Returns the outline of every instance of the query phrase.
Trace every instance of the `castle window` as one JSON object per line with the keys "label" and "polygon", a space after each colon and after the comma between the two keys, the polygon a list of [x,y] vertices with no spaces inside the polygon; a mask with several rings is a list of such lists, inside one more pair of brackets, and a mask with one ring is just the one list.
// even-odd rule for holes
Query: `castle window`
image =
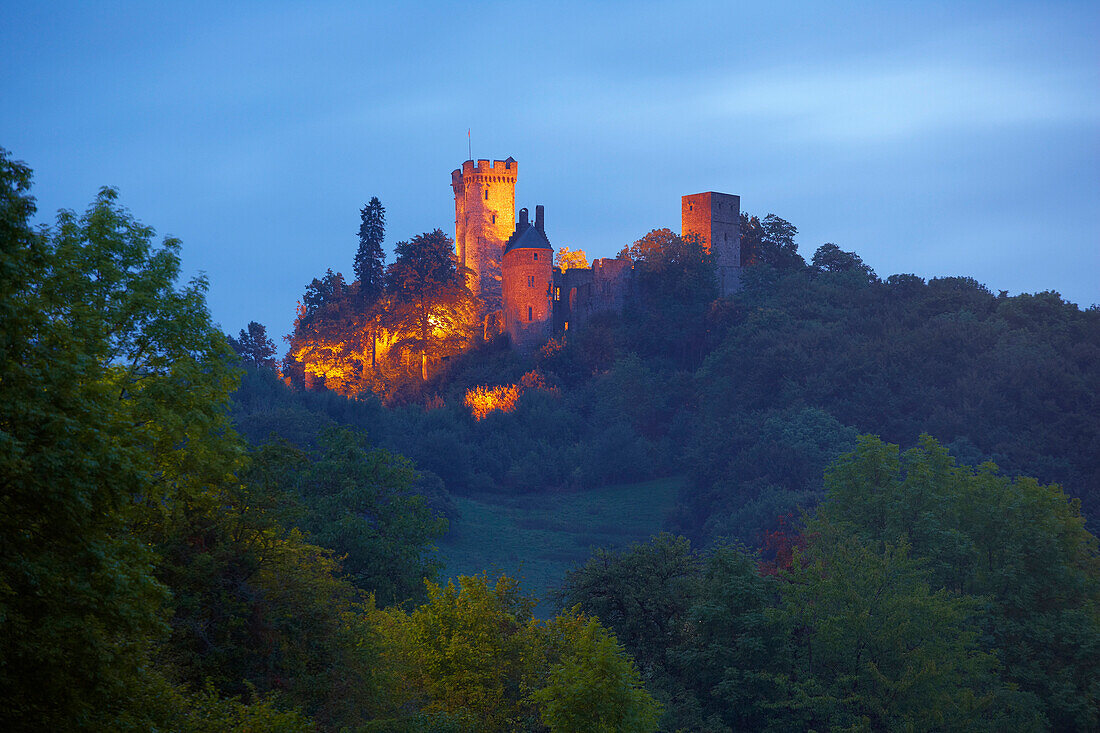
{"label": "castle window", "polygon": [[538,252],[534,253],[534,260],[537,261],[538,259]]}
{"label": "castle window", "polygon": [[496,214],[493,214],[492,217],[492,223],[495,224],[496,222]]}
{"label": "castle window", "polygon": [[693,211],[693,204],[690,204],[689,202],[689,212]]}
{"label": "castle window", "polygon": [[487,201],[489,198],[489,190],[487,186],[485,190],[485,195],[484,197]]}
{"label": "castle window", "polygon": [[528,322],[531,322],[533,319],[533,308],[532,306],[528,306]]}
{"label": "castle window", "polygon": [[555,288],[555,293],[554,298],[557,302],[561,300],[561,291],[560,287],[556,287],[558,288]]}
{"label": "castle window", "polygon": [[533,275],[528,275],[527,279],[527,283],[529,287],[534,287],[535,283],[534,281],[535,279]]}
{"label": "castle window", "polygon": [[565,320],[563,330],[566,331],[568,331],[569,327],[569,322]]}

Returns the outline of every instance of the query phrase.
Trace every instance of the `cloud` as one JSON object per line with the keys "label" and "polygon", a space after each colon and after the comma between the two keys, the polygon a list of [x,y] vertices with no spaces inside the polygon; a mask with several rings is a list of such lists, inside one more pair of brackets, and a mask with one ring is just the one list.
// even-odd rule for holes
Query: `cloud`
{"label": "cloud", "polygon": [[1100,120],[1100,100],[1086,91],[1092,86],[1081,74],[1020,73],[1014,70],[933,63],[914,65],[880,64],[870,60],[860,65],[812,71],[780,68],[735,80],[717,90],[700,94],[692,105],[702,113],[729,118],[770,119],[794,140],[848,144],[894,140],[945,131],[972,130],[1030,124],[1095,123]]}

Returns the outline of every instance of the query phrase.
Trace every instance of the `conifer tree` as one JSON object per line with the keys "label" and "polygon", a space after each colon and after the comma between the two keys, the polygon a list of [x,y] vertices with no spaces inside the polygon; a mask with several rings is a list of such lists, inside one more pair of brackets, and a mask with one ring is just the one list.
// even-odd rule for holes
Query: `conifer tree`
{"label": "conifer tree", "polygon": [[378,197],[372,197],[366,206],[361,209],[361,225],[359,231],[359,247],[355,256],[353,269],[359,284],[359,294],[366,304],[372,304],[382,295],[384,284],[384,254],[382,247],[385,231],[385,210]]}
{"label": "conifer tree", "polygon": [[358,283],[358,294],[362,308],[370,322],[369,332],[371,343],[371,363],[372,369],[376,368],[377,356],[377,324],[379,316],[378,310],[379,302],[384,290],[385,265],[382,247],[385,231],[385,210],[378,197],[372,197],[368,203],[361,211],[361,225],[359,231],[360,242],[353,266]]}

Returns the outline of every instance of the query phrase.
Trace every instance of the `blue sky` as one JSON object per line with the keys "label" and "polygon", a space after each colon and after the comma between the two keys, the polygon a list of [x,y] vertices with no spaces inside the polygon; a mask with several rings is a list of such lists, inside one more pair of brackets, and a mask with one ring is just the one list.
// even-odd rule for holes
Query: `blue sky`
{"label": "blue sky", "polygon": [[518,205],[545,204],[551,243],[607,257],[654,227],[679,228],[679,196],[708,189],[739,194],[746,212],[778,214],[798,225],[804,257],[826,241],[859,253],[879,274],[966,275],[1009,293],[1055,290],[1084,307],[1100,301],[1100,3],[673,3],[120,3],[4,2],[0,14],[0,144],[33,167],[42,221],[62,207],[83,210],[103,184],[119,187],[122,201],[143,222],[183,240],[185,270],[208,274],[213,317],[229,332],[260,320],[276,338],[289,332],[304,285],[330,267],[350,275],[361,206],[375,194],[388,209],[387,245],[437,226],[454,234],[449,173],[467,157],[466,129],[471,127],[474,157],[519,160]]}

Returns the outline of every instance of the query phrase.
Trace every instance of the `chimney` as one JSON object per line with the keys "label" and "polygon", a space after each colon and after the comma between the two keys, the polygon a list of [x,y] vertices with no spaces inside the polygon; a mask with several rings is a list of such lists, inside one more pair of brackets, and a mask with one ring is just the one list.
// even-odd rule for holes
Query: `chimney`
{"label": "chimney", "polygon": [[540,204],[536,205],[535,222],[535,227],[539,232],[544,234],[544,206]]}
{"label": "chimney", "polygon": [[517,228],[517,232],[522,232],[526,230],[529,225],[528,214],[528,208],[521,208],[519,212],[519,222]]}

